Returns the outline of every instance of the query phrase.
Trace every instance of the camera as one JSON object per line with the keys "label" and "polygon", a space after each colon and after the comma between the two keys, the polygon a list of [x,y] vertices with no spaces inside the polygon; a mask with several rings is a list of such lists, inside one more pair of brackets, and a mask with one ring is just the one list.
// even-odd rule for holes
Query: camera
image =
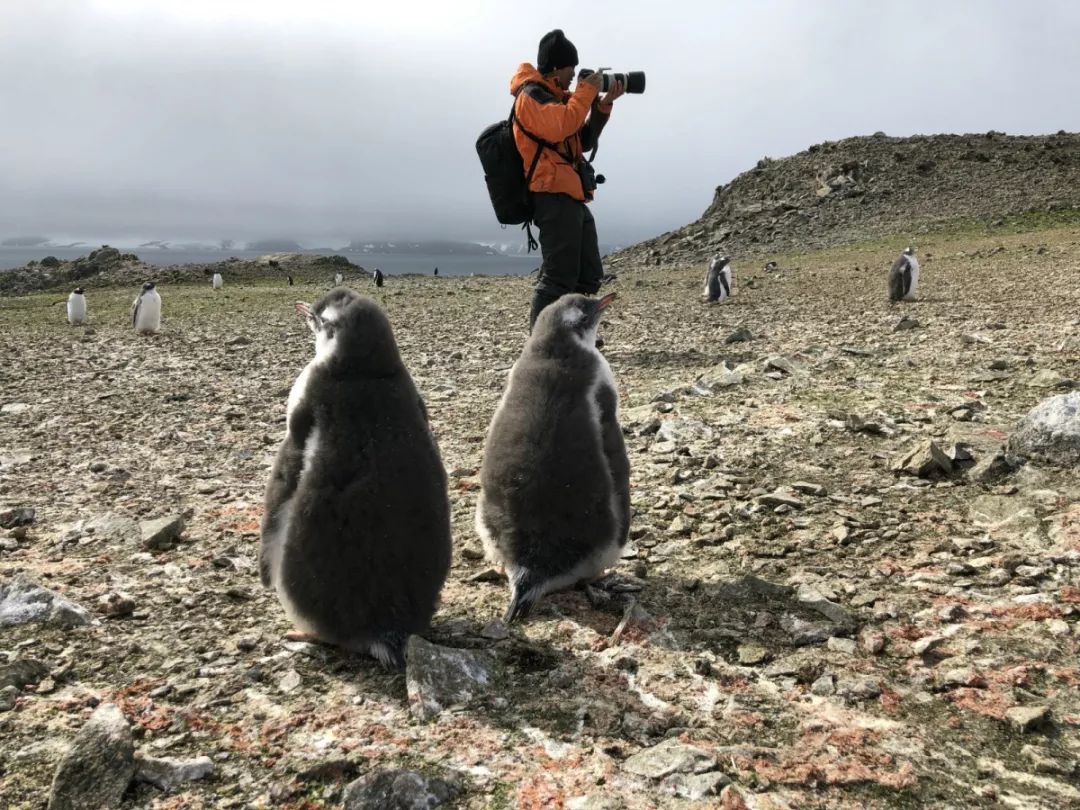
{"label": "camera", "polygon": [[589,197],[596,189],[598,184],[603,184],[606,180],[605,176],[601,174],[597,174],[591,163],[586,160],[581,160],[577,167],[577,172],[581,180],[584,193]]}
{"label": "camera", "polygon": [[[646,84],[646,76],[644,71],[632,71],[625,73],[602,73],[601,92],[609,92],[617,81],[622,81],[626,93],[640,94],[644,93]],[[595,71],[583,68],[579,71],[578,78],[583,79],[594,73]]]}

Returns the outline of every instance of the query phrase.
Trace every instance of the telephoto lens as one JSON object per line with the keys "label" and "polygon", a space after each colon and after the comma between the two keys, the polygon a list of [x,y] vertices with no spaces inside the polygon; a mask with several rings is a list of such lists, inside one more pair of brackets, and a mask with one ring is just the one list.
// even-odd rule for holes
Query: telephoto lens
{"label": "telephoto lens", "polygon": [[[646,76],[644,71],[632,71],[625,73],[602,73],[601,92],[608,92],[613,88],[616,81],[622,81],[626,93],[640,94],[644,93],[646,84]],[[589,69],[583,69],[579,70],[579,79],[584,79],[596,71]]]}

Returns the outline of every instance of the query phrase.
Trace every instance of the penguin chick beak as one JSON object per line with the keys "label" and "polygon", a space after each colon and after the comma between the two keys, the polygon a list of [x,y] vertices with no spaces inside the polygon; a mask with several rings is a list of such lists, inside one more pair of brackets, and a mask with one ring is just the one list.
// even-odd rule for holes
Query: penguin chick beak
{"label": "penguin chick beak", "polygon": [[599,299],[596,304],[596,311],[599,312],[604,310],[614,301],[617,296],[616,292],[612,292]]}
{"label": "penguin chick beak", "polygon": [[297,301],[295,304],[296,311],[305,318],[311,318],[312,314],[311,305],[304,302]]}

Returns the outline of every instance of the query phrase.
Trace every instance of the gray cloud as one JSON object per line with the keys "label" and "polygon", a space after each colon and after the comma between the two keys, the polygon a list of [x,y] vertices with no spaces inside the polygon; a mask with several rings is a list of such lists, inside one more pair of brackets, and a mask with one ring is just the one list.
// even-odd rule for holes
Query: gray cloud
{"label": "gray cloud", "polygon": [[517,240],[516,231],[499,231],[488,206],[473,143],[482,127],[509,112],[509,78],[519,61],[533,61],[539,35],[559,25],[576,44],[584,64],[648,70],[648,94],[619,100],[596,163],[609,180],[595,204],[603,241],[627,243],[696,219],[715,188],[766,155],[783,156],[820,141],[882,130],[893,135],[946,131],[1032,133],[1079,129],[1080,50],[1074,48],[1080,8],[1073,2],[912,1],[896,7],[840,0],[813,3],[766,1],[743,9],[710,2],[643,6],[625,3],[549,3],[531,19],[523,7],[399,2],[373,12],[364,4],[222,0],[167,3],[102,0],[3,4],[0,11],[0,110],[4,111],[0,163],[0,236],[37,232],[78,237],[247,238],[281,235],[311,239],[431,237]]}

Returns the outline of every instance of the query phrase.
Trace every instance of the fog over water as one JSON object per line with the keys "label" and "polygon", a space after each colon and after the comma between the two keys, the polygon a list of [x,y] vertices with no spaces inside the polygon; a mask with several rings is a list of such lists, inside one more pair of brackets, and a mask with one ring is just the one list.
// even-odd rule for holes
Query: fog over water
{"label": "fog over water", "polygon": [[549,2],[530,10],[492,2],[356,4],[323,0],[242,2],[238,0],[42,0],[0,3],[0,107],[4,118],[0,166],[0,238],[33,235],[129,245],[152,240],[205,241],[291,238],[310,246],[339,246],[351,239],[436,238],[520,245],[518,229],[499,229],[490,210],[473,144],[481,129],[509,112],[508,80],[519,62],[535,60],[537,40],[547,29],[562,27],[578,49],[583,65],[647,70],[648,93],[618,100],[595,164],[609,178],[594,204],[603,243],[626,244],[684,225],[709,205],[715,187],[766,156],[781,157],[821,141],[882,130],[891,135],[998,130],[1016,134],[1079,130],[1080,5],[1066,0],[911,2],[889,6],[855,1],[637,4]]}

